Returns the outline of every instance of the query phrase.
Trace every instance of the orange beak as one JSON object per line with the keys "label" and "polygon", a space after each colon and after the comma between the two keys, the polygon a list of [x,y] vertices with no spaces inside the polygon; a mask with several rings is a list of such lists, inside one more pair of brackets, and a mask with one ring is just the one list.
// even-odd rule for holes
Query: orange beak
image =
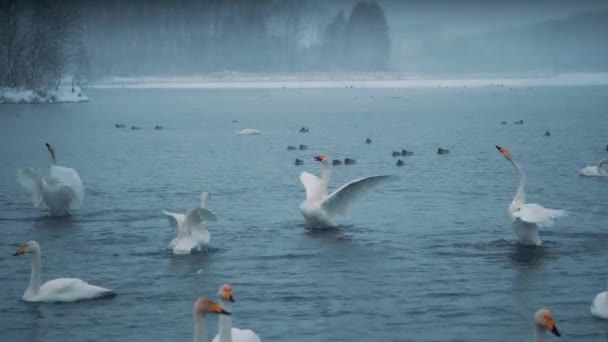
{"label": "orange beak", "polygon": [[546,325],[548,330],[550,330],[553,334],[557,336],[561,336],[561,335],[557,329],[554,321],[552,318],[548,318],[547,321]]}
{"label": "orange beak", "polygon": [[230,315],[232,314],[222,309],[219,305],[215,303],[211,303],[210,306],[211,312],[218,314]]}
{"label": "orange beak", "polygon": [[498,149],[498,150],[505,158],[510,159],[512,157],[510,151],[507,149],[503,147],[501,147],[497,145],[494,146]]}
{"label": "orange beak", "polygon": [[316,156],[315,159],[315,160],[320,161],[322,161],[326,159],[326,156],[322,155],[318,155],[320,156]]}
{"label": "orange beak", "polygon": [[228,300],[231,302],[235,302],[235,301],[232,294],[232,290],[228,288],[227,288],[223,290],[223,299]]}
{"label": "orange beak", "polygon": [[27,248],[25,245],[24,247],[20,248],[17,252],[12,255],[15,256],[16,256],[24,254],[26,252]]}

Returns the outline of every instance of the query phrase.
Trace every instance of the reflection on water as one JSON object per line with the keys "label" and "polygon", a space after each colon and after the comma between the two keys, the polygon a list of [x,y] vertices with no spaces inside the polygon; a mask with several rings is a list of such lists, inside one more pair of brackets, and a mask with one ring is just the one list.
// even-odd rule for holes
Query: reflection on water
{"label": "reflection on water", "polygon": [[549,248],[544,245],[539,246],[523,245],[517,243],[513,243],[511,249],[510,254],[510,258],[514,266],[519,267],[529,268],[533,268],[541,266],[546,256],[549,252]]}

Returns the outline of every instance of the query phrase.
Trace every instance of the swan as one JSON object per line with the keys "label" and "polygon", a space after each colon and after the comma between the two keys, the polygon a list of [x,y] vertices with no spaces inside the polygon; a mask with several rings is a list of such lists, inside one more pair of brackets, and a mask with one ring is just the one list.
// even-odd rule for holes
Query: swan
{"label": "swan", "polygon": [[544,308],[539,310],[535,313],[534,320],[534,342],[545,342],[545,335],[547,330],[551,331],[555,336],[561,336],[557,328],[551,312],[550,310]]}
{"label": "swan", "polygon": [[203,192],[201,196],[201,203],[199,208],[195,208],[188,210],[185,214],[162,211],[167,217],[171,226],[177,229],[177,237],[172,240],[168,247],[173,250],[173,254],[188,254],[194,249],[200,250],[201,245],[208,245],[210,240],[210,234],[203,223],[206,221],[217,221],[217,218],[210,210],[206,209],[207,203],[211,196],[209,192]]}
{"label": "swan", "polygon": [[598,165],[592,166],[588,166],[580,170],[579,173],[584,176],[608,176],[608,160],[602,160]]}
{"label": "swan", "polygon": [[603,319],[608,319],[608,291],[602,291],[596,295],[592,303],[590,310],[591,314],[596,317]]}
{"label": "swan", "polygon": [[370,190],[388,180],[395,180],[400,178],[395,176],[382,175],[359,178],[344,185],[332,193],[328,195],[327,191],[330,178],[330,159],[323,155],[314,158],[322,164],[322,174],[320,178],[307,172],[302,172],[299,177],[306,191],[306,199],[300,206],[300,211],[309,225],[313,227],[338,227],[333,221],[334,216],[340,215],[344,215],[349,207],[355,202],[361,198]]}
{"label": "swan", "polygon": [[[218,334],[214,337],[213,342],[261,342],[261,340],[255,332],[249,329],[241,329],[232,327],[232,318],[228,315],[219,316],[219,325]],[[222,309],[232,313],[232,303],[235,301],[232,294],[232,287],[228,284],[223,284],[219,290],[219,304]]]}
{"label": "swan", "polygon": [[539,227],[553,225],[555,219],[564,215],[565,211],[545,208],[537,204],[529,203],[525,203],[525,174],[519,165],[514,160],[509,150],[499,146],[495,146],[499,151],[514,167],[519,175],[519,184],[513,199],[508,208],[509,215],[513,221],[513,229],[518,239],[520,244],[531,245],[541,245],[542,243],[539,234]]}
{"label": "swan", "polygon": [[223,315],[220,317],[232,315],[231,313],[224,310],[216,303],[210,299],[201,297],[196,300],[193,307],[193,342],[201,342],[205,341],[205,333],[204,333],[207,314],[216,314]]}
{"label": "swan", "polygon": [[48,177],[44,177],[36,170],[30,167],[18,170],[17,175],[17,180],[21,186],[32,193],[32,202],[35,207],[40,208],[48,208],[52,216],[62,216],[69,215],[69,211],[72,206],[81,204],[84,198],[84,191],[83,184],[79,175],[74,169],[57,165],[54,148],[48,142],[46,145],[47,149],[50,154],[52,163],[50,167],[50,173]]}
{"label": "swan", "polygon": [[247,129],[243,129],[237,132],[237,135],[258,135],[263,133],[259,130],[250,128],[245,128]]}
{"label": "swan", "polygon": [[108,289],[88,284],[82,280],[77,278],[60,278],[48,281],[41,286],[41,254],[39,244],[35,241],[29,241],[13,255],[16,256],[28,253],[32,253],[32,261],[30,281],[28,286],[22,298],[26,302],[71,302],[96,298],[113,296],[116,294]]}

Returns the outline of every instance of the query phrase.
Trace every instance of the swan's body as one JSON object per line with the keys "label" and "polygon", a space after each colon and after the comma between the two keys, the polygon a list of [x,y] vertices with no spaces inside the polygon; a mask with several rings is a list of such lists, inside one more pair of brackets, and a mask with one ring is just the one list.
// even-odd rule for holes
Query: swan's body
{"label": "swan's body", "polygon": [[608,319],[608,291],[602,291],[596,295],[592,303],[590,310],[591,314],[596,317],[603,319]]}
{"label": "swan's body", "polygon": [[598,164],[599,165],[592,166],[588,166],[584,168],[579,171],[581,175],[586,176],[600,176],[600,177],[604,176],[608,176],[608,160],[603,160],[603,161]]}
{"label": "swan's body", "polygon": [[167,215],[170,225],[176,228],[177,232],[177,236],[169,243],[169,248],[172,249],[174,254],[188,254],[193,250],[200,250],[201,247],[210,243],[210,234],[206,228],[204,222],[207,221],[217,221],[216,216],[209,210],[205,207],[211,195],[207,192],[203,192],[200,207],[188,210],[185,214],[168,212],[164,210],[164,214]]}
{"label": "swan's body", "polygon": [[82,203],[84,196],[84,189],[83,184],[77,172],[73,169],[66,167],[56,165],[55,153],[51,145],[46,144],[48,150],[51,156],[52,162],[50,169],[49,177],[44,177],[36,170],[32,168],[27,168],[18,170],[17,177],[19,184],[24,188],[32,193],[32,202],[35,207],[40,208],[47,208],[53,216],[61,216],[68,215],[71,208]]}
{"label": "swan's body", "polygon": [[509,215],[513,221],[513,230],[520,244],[531,245],[541,245],[542,241],[539,235],[539,227],[553,226],[555,219],[564,215],[565,211],[545,208],[537,204],[531,203],[525,203],[525,175],[522,168],[514,161],[510,152],[504,148],[496,146],[503,155],[514,167],[518,173],[519,177],[519,184],[514,197],[508,208]]}
{"label": "swan's body", "polygon": [[243,129],[237,132],[238,135],[258,135],[263,133],[259,130],[250,128],[245,128],[247,129]]}
{"label": "swan's body", "polygon": [[204,333],[206,322],[206,315],[211,314],[230,315],[231,313],[224,310],[216,303],[206,298],[200,298],[195,301],[193,309],[193,342],[205,342],[205,333]]}
{"label": "swan's body", "polygon": [[29,284],[22,298],[24,301],[33,302],[71,302],[110,296],[115,295],[111,290],[89,284],[80,279],[74,278],[60,278],[49,281],[41,285],[41,257],[39,244],[35,241],[30,241],[14,255],[20,255],[26,253],[32,253],[32,264],[30,280]]}
{"label": "swan's body", "polygon": [[321,162],[323,168],[321,178],[306,172],[301,172],[300,179],[306,191],[306,199],[300,206],[300,210],[309,225],[313,227],[334,227],[338,226],[332,221],[334,217],[340,215],[344,215],[350,206],[361,198],[369,191],[387,180],[398,179],[396,176],[389,176],[383,175],[359,178],[344,185],[329,195],[327,191],[330,178],[330,163],[328,158],[324,156],[318,156],[315,159]]}
{"label": "swan's body", "polygon": [[548,330],[556,336],[561,336],[557,328],[551,312],[547,309],[540,309],[535,313],[534,320],[534,342],[544,342],[546,333]]}
{"label": "swan's body", "polygon": [[[223,315],[219,317],[219,325],[218,334],[214,337],[213,342],[261,342],[261,340],[256,333],[249,329],[241,329],[232,327],[232,317],[229,315]],[[230,285],[226,284],[220,287],[219,293],[220,297],[219,304],[222,309],[232,313],[232,304],[234,301]]]}

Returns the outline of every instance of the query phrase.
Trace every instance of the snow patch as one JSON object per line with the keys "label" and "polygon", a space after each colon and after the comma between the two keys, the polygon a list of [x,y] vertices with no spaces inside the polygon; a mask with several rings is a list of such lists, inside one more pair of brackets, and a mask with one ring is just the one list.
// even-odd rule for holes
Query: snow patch
{"label": "snow patch", "polygon": [[23,90],[11,88],[0,88],[0,104],[31,104],[54,103],[67,103],[88,102],[89,98],[83,94],[81,89],[78,87],[74,87],[74,93],[70,86],[59,87],[57,91],[50,90],[46,91],[42,90],[37,91],[29,90]]}

